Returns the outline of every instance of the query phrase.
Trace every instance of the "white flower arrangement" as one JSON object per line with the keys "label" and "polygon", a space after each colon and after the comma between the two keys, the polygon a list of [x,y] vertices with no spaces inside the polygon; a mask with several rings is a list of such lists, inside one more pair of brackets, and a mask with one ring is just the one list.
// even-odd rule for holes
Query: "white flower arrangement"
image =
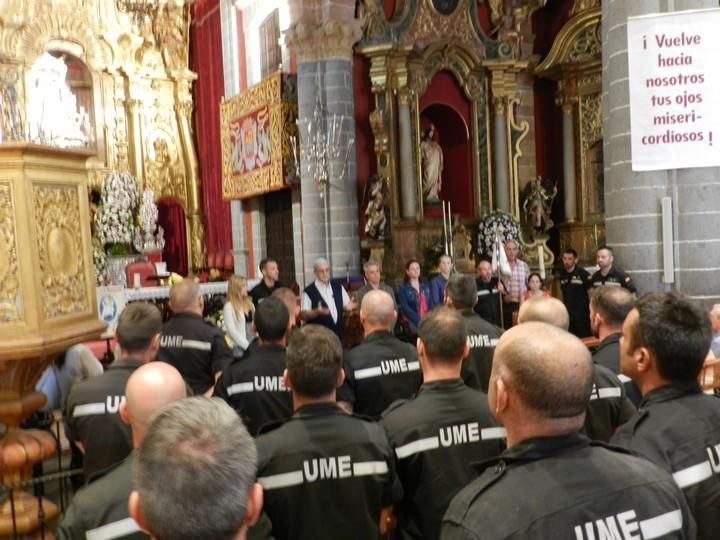
{"label": "white flower arrangement", "polygon": [[95,228],[98,241],[107,248],[109,244],[112,252],[112,245],[118,245],[128,247],[132,242],[135,235],[135,210],[137,206],[139,197],[137,182],[135,178],[127,172],[113,172],[106,177],[103,183],[101,193],[101,204],[95,216]]}
{"label": "white flower arrangement", "polygon": [[502,242],[511,239],[515,241],[520,245],[520,225],[511,214],[498,210],[496,210],[483,218],[478,225],[478,234],[477,239],[478,251],[480,256],[492,256],[496,231]]}
{"label": "white flower arrangement", "polygon": [[140,224],[135,233],[134,244],[135,248],[140,252],[154,251],[163,249],[165,244],[163,227],[157,225],[158,216],[159,214],[157,205],[154,202],[154,192],[147,187],[143,192],[142,203],[139,209],[138,216]]}

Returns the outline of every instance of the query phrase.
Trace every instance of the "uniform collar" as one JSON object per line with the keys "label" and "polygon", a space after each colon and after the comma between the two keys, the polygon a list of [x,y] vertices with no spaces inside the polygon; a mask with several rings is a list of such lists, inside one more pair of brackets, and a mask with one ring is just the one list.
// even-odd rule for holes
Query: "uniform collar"
{"label": "uniform collar", "polygon": [[133,370],[143,365],[144,361],[132,358],[127,358],[125,359],[119,359],[113,362],[107,369],[126,369]]}
{"label": "uniform collar", "polygon": [[425,383],[422,384],[418,391],[418,394],[425,392],[432,392],[437,391],[444,392],[456,390],[466,386],[464,382],[459,376],[458,378],[437,380]]}
{"label": "uniform collar", "polygon": [[377,330],[374,331],[364,338],[364,342],[371,342],[383,340],[387,339],[394,336],[391,331],[385,330]]}
{"label": "uniform collar", "polygon": [[573,432],[568,434],[549,437],[537,437],[524,440],[503,452],[498,458],[506,463],[535,461],[541,459],[548,458],[584,448],[590,445],[590,441],[587,437],[576,432]]}
{"label": "uniform collar", "polygon": [[314,403],[305,405],[296,410],[293,415],[293,418],[303,418],[319,416],[326,416],[334,414],[347,414],[334,402],[324,402],[320,403]]}
{"label": "uniform collar", "polygon": [[656,388],[649,392],[643,399],[639,408],[643,408],[648,405],[677,399],[688,395],[699,394],[703,392],[697,380],[680,382]]}
{"label": "uniform collar", "polygon": [[598,345],[595,351],[596,352],[607,346],[609,346],[613,344],[618,343],[622,335],[622,332],[615,332],[605,337]]}
{"label": "uniform collar", "polygon": [[172,318],[173,319],[179,318],[180,319],[184,318],[191,319],[203,319],[202,316],[192,312],[186,311],[182,312],[179,312],[174,314]]}

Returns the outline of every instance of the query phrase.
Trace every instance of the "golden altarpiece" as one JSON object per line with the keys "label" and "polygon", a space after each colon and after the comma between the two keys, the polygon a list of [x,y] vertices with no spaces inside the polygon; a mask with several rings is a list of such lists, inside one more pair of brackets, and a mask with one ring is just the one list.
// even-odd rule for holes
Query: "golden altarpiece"
{"label": "golden altarpiece", "polygon": [[[529,31],[531,14],[545,4],[545,0],[518,2],[489,1],[493,38],[482,30],[476,2],[454,0],[409,0],[398,4],[397,12],[387,19],[380,0],[363,0],[359,15],[365,22],[364,36],[355,50],[370,60],[370,77],[375,106],[370,116],[378,173],[388,179],[394,260],[403,261],[420,253],[442,233],[441,217],[426,202],[423,195],[421,146],[426,126],[459,115],[466,138],[458,143],[467,147],[468,167],[455,177],[469,177],[469,189],[451,196],[453,209],[463,207],[456,229],[463,233],[453,235],[456,252],[470,253],[472,223],[496,209],[507,211],[520,222],[525,222],[520,195],[529,178],[520,178],[518,162],[522,154],[521,144],[529,132],[528,122],[518,120],[517,110],[520,100],[518,81],[521,76],[531,76],[527,55],[531,48],[522,40]],[[540,251],[547,265],[554,259],[544,239],[538,252],[538,241],[526,243],[526,261],[537,264]],[[458,104],[444,97],[447,93],[437,87],[443,79],[448,86],[458,85]],[[473,271],[473,261],[456,260],[461,271]],[[462,115],[463,100],[467,104],[468,114]],[[432,108],[444,107],[433,115]]]}
{"label": "golden altarpiece", "polygon": [[582,264],[594,265],[596,247],[604,244],[605,236],[604,211],[602,104],[602,69],[601,50],[602,44],[600,0],[577,0],[570,14],[570,18],[560,31],[548,55],[536,69],[536,75],[558,81],[556,105],[562,109],[565,198],[566,222],[559,225],[561,248],[572,246],[576,249]]}
{"label": "golden altarpiece", "polygon": [[[106,325],[98,320],[90,229],[89,188],[98,186],[110,171],[130,171],[138,180],[141,188],[150,187],[158,198],[171,198],[183,207],[187,222],[189,259],[195,268],[203,266],[203,229],[199,195],[198,169],[191,130],[191,86],[196,76],[188,68],[189,6],[178,0],[163,3],[98,0],[0,0],[0,483],[13,486],[11,498],[0,496],[0,538],[37,530],[41,514],[48,521],[57,516],[57,508],[46,500],[40,513],[37,500],[22,490],[23,482],[30,474],[32,464],[49,456],[55,444],[47,432],[18,430],[19,423],[44,402],[44,396],[34,391],[35,382],[52,358],[72,344],[99,337]],[[77,115],[63,118],[52,102],[69,103]],[[59,73],[62,79],[44,78]]]}

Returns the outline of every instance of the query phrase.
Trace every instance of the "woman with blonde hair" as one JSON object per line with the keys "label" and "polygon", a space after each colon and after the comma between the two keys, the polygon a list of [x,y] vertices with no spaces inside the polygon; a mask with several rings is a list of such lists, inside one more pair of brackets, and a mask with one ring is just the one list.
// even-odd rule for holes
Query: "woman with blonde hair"
{"label": "woman with blonde hair", "polygon": [[233,355],[236,357],[241,356],[248,347],[252,337],[250,327],[254,314],[255,308],[251,298],[248,294],[247,285],[247,280],[244,276],[234,275],[229,278],[227,300],[223,308],[223,316],[227,335],[229,336],[233,343]]}

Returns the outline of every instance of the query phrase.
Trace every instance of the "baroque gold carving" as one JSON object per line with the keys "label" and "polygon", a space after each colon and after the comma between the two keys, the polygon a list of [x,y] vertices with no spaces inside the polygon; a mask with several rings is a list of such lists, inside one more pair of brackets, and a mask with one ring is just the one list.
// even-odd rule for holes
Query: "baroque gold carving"
{"label": "baroque gold carving", "polygon": [[583,96],[580,102],[580,112],[583,150],[586,150],[596,142],[602,138],[602,98],[600,93],[588,96]]}
{"label": "baroque gold carving", "polygon": [[12,189],[9,183],[0,183],[0,323],[12,321],[19,319],[17,304],[19,290],[18,267],[18,256],[14,214],[13,210]]}
{"label": "baroque gold carving", "polygon": [[36,220],[36,233],[44,315],[47,320],[67,315],[86,312],[89,308],[87,301],[89,296],[84,278],[85,260],[82,250],[81,230],[78,226],[81,220],[77,188],[42,184],[33,186],[34,209]]}
{"label": "baroque gold carving", "polygon": [[351,59],[353,52],[352,46],[362,37],[362,20],[340,21],[334,20],[318,24],[311,24],[302,22],[292,25],[285,33],[285,44],[294,48],[299,61],[303,62],[329,58],[336,58]]}
{"label": "baroque gold carving", "polygon": [[573,16],[583,11],[589,10],[594,8],[599,10],[600,6],[600,0],[576,0],[570,13],[570,16]]}
{"label": "baroque gold carving", "polygon": [[437,37],[441,36],[449,41],[465,43],[469,47],[484,54],[485,48],[484,44],[475,32],[473,22],[470,15],[470,10],[460,6],[449,16],[439,16],[432,6],[432,0],[419,0],[418,11],[407,30],[400,38],[400,43],[422,48],[437,41]]}
{"label": "baroque gold carving", "polygon": [[601,55],[602,40],[601,35],[601,27],[599,22],[595,25],[584,29],[578,34],[568,55],[568,60],[573,63],[580,63],[589,60],[595,59]]}
{"label": "baroque gold carving", "polygon": [[161,131],[157,131],[146,140],[145,176],[147,185],[154,193],[156,198],[171,197],[178,199],[184,206],[187,199],[184,169],[179,156],[178,149],[167,134]]}

